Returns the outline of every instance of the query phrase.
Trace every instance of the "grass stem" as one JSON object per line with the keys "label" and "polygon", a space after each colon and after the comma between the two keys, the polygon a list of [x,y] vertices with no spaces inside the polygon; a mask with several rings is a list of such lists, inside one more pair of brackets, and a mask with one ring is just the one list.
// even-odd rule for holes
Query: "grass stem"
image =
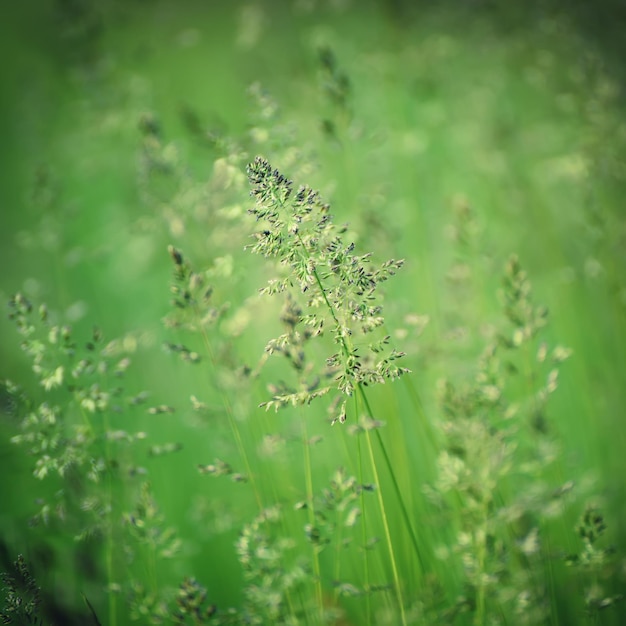
{"label": "grass stem", "polygon": [[[411,521],[394,469],[380,433],[377,428],[375,431],[376,438],[380,448],[393,485],[400,508],[405,526],[409,534],[413,548],[423,570],[424,570],[424,561]],[[373,411],[363,388],[359,384],[359,391],[368,415],[371,419],[374,419]]]}
{"label": "grass stem", "polygon": [[[306,423],[306,418],[302,415],[303,432],[304,466],[308,515],[309,523],[312,528],[315,524],[315,506],[313,490],[312,469],[308,431]],[[314,542],[312,545],[312,550],[314,581],[316,601],[319,613],[320,624],[324,624],[324,611],[321,573],[318,549]]]}
{"label": "grass stem", "polygon": [[370,431],[366,429],[365,433],[368,452],[375,483],[377,486],[376,492],[388,550],[389,554],[397,600],[400,612],[401,622],[403,626],[407,625],[401,582],[399,576],[389,524],[382,492],[382,487],[376,464],[371,440]]}
{"label": "grass stem", "polygon": [[361,487],[360,492],[360,500],[362,515],[362,522],[361,527],[362,533],[361,537],[364,554],[365,576],[365,585],[367,586],[366,601],[366,624],[370,625],[372,622],[371,593],[368,591],[371,584],[370,575],[370,556],[367,547],[367,521],[365,497],[365,491],[362,487],[364,482],[363,473],[363,464],[361,444],[360,436],[357,440],[358,469],[359,483]]}

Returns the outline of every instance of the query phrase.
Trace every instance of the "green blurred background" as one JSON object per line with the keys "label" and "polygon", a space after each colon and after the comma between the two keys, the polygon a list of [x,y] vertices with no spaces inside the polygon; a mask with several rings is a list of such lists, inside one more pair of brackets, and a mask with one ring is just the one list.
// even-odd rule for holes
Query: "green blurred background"
{"label": "green blurred background", "polygon": [[[500,268],[510,253],[517,252],[535,287],[535,298],[551,310],[550,338],[573,349],[549,413],[564,449],[564,467],[603,499],[616,544],[626,549],[626,536],[619,523],[626,518],[625,446],[626,232],[623,206],[626,188],[626,121],[624,110],[626,12],[622,2],[429,2],[322,0],[219,2],[43,0],[3,6],[0,27],[2,66],[0,122],[0,225],[1,299],[19,290],[61,312],[85,335],[97,323],[110,339],[132,331],[142,338],[128,387],[152,389],[152,404],[175,402],[198,389],[202,377],[179,371],[159,346],[168,338],[160,321],[169,309],[170,243],[184,244],[199,262],[212,258],[211,235],[200,230],[179,235],[166,209],[167,183],[150,197],[141,186],[141,161],[145,148],[139,122],[147,113],[157,119],[164,145],[171,144],[191,181],[207,180],[220,151],[201,137],[248,137],[259,126],[247,87],[258,81],[279,105],[293,143],[317,162],[308,183],[322,190],[340,221],[349,221],[365,252],[407,258],[407,267],[388,288],[389,323],[398,326],[407,313],[430,316],[424,335],[405,346],[426,410],[436,412],[434,388],[440,376],[468,372],[467,360],[482,346],[481,329],[497,318]],[[194,470],[199,458],[209,459],[221,440],[202,442],[192,425],[173,421],[153,423],[138,415],[137,428],[151,428],[154,441],[181,441],[186,452],[162,470],[156,461],[151,468],[153,486],[169,522],[206,543],[185,558],[197,574],[220,591],[223,604],[237,603],[239,574],[230,546],[237,532],[222,537],[202,528],[191,494],[207,488]],[[7,443],[14,426],[6,417],[0,449],[3,477],[0,532],[4,538],[4,563],[22,551],[44,566],[26,523],[36,488],[21,451]],[[35,387],[16,335],[5,315],[0,321],[0,376]],[[458,248],[449,234],[461,206],[473,208],[473,237],[465,247]],[[330,49],[349,86],[345,94],[332,92],[319,51]],[[245,260],[229,298],[243,301],[259,284],[245,279],[251,263]],[[460,297],[449,269],[467,264],[474,278]],[[64,572],[68,605],[73,599],[75,563],[54,565]],[[262,350],[263,338],[243,336],[255,352]],[[228,488],[213,486],[216,501]],[[415,456],[428,455],[415,440]]]}

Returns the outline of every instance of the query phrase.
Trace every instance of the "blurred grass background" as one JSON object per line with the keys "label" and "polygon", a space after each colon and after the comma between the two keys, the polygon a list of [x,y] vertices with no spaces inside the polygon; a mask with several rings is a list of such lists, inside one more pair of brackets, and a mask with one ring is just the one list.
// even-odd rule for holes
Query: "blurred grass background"
{"label": "blurred grass background", "polygon": [[[500,269],[510,252],[518,253],[534,284],[536,300],[550,308],[552,340],[573,348],[549,415],[564,445],[563,471],[578,482],[592,475],[618,546],[626,548],[626,535],[615,529],[626,516],[624,397],[626,312],[624,192],[626,188],[626,120],[624,116],[624,11],[622,3],[526,2],[352,2],[348,0],[214,3],[150,0],[95,2],[61,0],[5,6],[0,35],[3,74],[0,116],[0,259],[3,269],[0,294],[5,301],[17,289],[60,310],[86,335],[95,322],[109,338],[141,330],[143,341],[128,387],[152,389],[152,404],[174,402],[202,388],[202,376],[180,370],[158,348],[167,338],[160,322],[168,310],[170,269],[167,244],[179,244],[175,230],[145,198],[138,183],[142,145],[139,121],[145,112],[156,116],[165,142],[176,146],[192,177],[200,181],[210,173],[216,155],[188,131],[190,110],[215,134],[242,136],[251,130],[251,104],[245,89],[256,80],[273,96],[301,144],[314,150],[317,167],[307,182],[323,191],[339,221],[349,220],[364,252],[407,258],[407,268],[388,286],[388,324],[398,328],[407,313],[427,314],[431,320],[422,337],[405,347],[427,413],[436,414],[434,387],[441,376],[464,375],[483,342],[480,332],[497,318]],[[149,428],[154,441],[182,441],[185,453],[150,468],[155,492],[169,522],[203,546],[185,557],[197,575],[220,592],[223,604],[237,603],[239,574],[231,549],[236,533],[232,528],[224,537],[202,527],[202,500],[192,500],[208,483],[194,471],[196,463],[213,457],[223,440],[203,441],[185,421],[152,421],[138,414],[136,428]],[[4,479],[0,532],[15,551],[34,550],[23,521],[32,505],[27,495],[34,486],[19,452],[3,439],[0,448]],[[1,318],[0,376],[27,383],[30,375],[11,325]],[[328,96],[319,52],[324,47],[332,50],[351,87],[343,110]],[[458,207],[472,207],[476,234],[461,254],[449,235]],[[432,459],[416,425],[413,464],[426,481]],[[471,288],[460,295],[449,275],[459,256],[472,270]],[[211,258],[209,233],[186,234],[196,258]],[[242,280],[227,297],[236,302],[254,292],[258,283]],[[384,391],[376,396],[377,404],[408,401]],[[233,487],[211,484],[213,502]],[[75,571],[73,564],[61,563],[60,571]],[[264,421],[250,439],[263,436]],[[277,417],[274,429],[289,428]]]}

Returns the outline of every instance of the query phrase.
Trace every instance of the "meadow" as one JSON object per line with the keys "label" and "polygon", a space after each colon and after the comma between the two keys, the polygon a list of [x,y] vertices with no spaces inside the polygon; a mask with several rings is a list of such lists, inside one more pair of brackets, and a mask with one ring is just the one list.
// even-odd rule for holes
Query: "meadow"
{"label": "meadow", "polygon": [[211,4],[160,0],[43,2],[36,18],[24,6],[3,27],[6,90],[2,97],[1,299],[8,304],[0,322],[0,458],[3,474],[0,514],[0,615],[4,624],[124,624],[561,625],[623,623],[626,582],[626,430],[623,423],[626,322],[626,226],[622,209],[626,180],[626,135],[621,68],[609,48],[559,3],[430,3],[318,0]]}

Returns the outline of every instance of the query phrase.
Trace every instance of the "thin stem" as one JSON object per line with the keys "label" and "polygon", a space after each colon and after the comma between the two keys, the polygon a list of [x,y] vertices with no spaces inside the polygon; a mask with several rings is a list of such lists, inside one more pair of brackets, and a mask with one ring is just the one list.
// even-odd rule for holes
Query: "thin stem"
{"label": "thin stem", "polygon": [[[405,525],[409,534],[413,548],[423,570],[424,568],[424,563],[417,539],[412,527],[411,520],[402,495],[390,458],[388,454],[381,435],[377,428],[375,434],[392,481],[393,486],[399,503]],[[373,412],[368,399],[362,386],[360,384],[358,389],[369,417],[374,420]]]}
{"label": "thin stem", "polygon": [[[302,420],[303,428],[304,465],[308,516],[311,527],[315,526],[315,507],[313,495],[312,468],[310,450],[310,446],[306,422],[304,415]],[[320,620],[320,624],[324,624],[323,597],[321,579],[321,574],[318,549],[314,542],[312,543],[313,557],[313,568],[315,580],[315,591]]]}
{"label": "thin stem", "polygon": [[366,623],[371,625],[371,593],[369,592],[370,582],[370,558],[369,551],[367,547],[367,522],[365,502],[365,491],[363,488],[363,469],[361,443],[361,438],[357,437],[358,468],[360,489],[360,499],[362,515],[362,546],[364,551],[365,575],[365,583],[368,587],[366,595]]}
{"label": "thin stem", "polygon": [[[322,295],[326,305],[337,328],[341,326],[339,321],[336,315],[334,308],[331,304],[328,298],[316,268],[313,269],[313,274],[316,280],[319,289]],[[350,352],[348,345],[343,336],[340,336],[342,346],[345,356],[349,356]],[[297,235],[302,245],[302,241],[299,235]],[[306,253],[306,247],[305,250]]]}
{"label": "thin stem", "polygon": [[382,488],[376,464],[371,440],[370,431],[366,429],[365,433],[370,462],[374,476],[375,483],[377,487],[376,491],[387,545],[390,557],[392,572],[397,599],[400,611],[401,622],[403,626],[407,624],[402,593],[401,585],[398,572],[388,519],[382,494]]}

